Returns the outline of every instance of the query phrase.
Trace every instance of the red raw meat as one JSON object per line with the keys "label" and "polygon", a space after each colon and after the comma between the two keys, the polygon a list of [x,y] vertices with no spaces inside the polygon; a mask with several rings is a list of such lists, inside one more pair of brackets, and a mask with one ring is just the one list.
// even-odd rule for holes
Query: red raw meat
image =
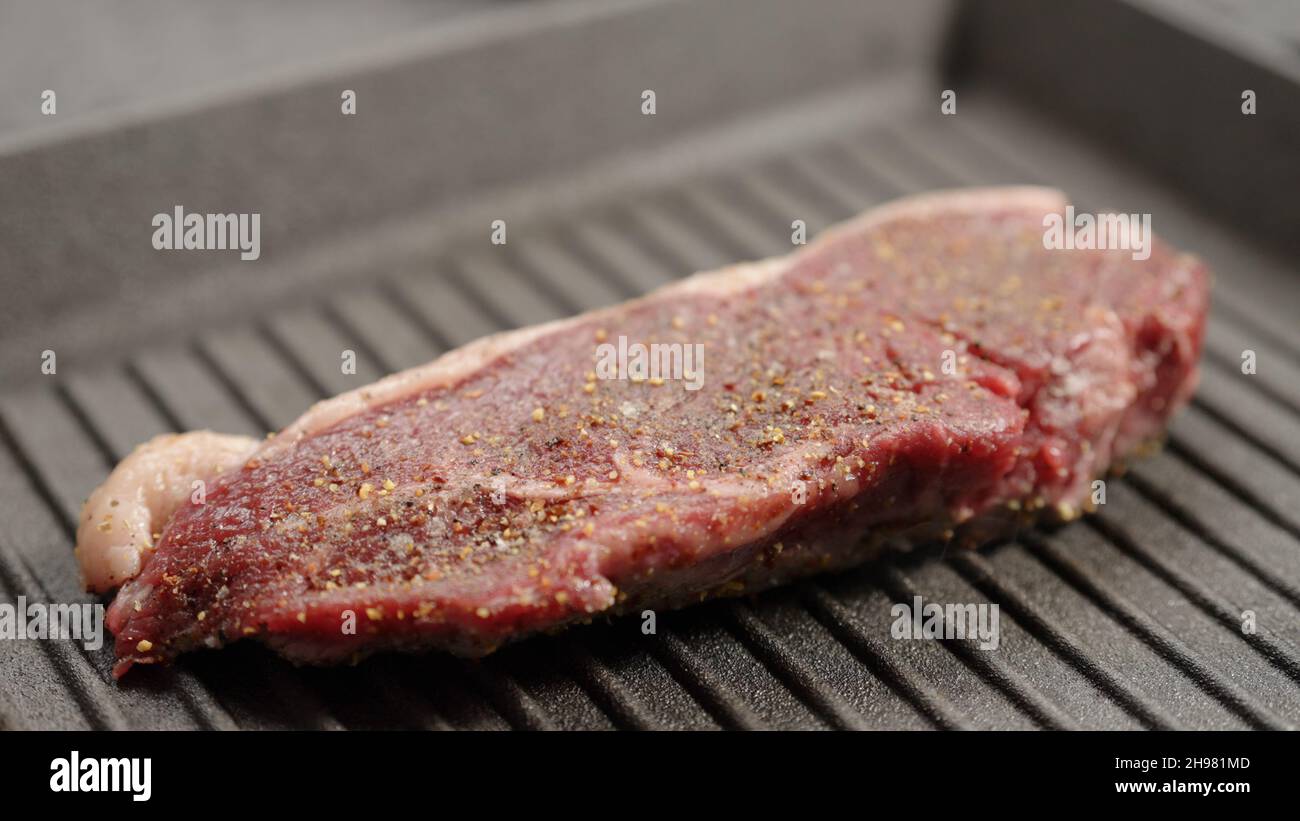
{"label": "red raw meat", "polygon": [[[204,505],[181,505],[139,576],[124,586],[108,611],[122,674],[135,663],[165,661],[184,651],[254,636],[299,662],[336,663],[383,649],[440,648],[464,655],[482,655],[510,640],[605,613],[681,605],[712,595],[748,592],[869,558],[884,539],[916,540],[962,534],[981,540],[1044,510],[1068,520],[1086,506],[1091,480],[1153,438],[1194,389],[1210,284],[1202,263],[1157,242],[1149,259],[1137,262],[1128,251],[1046,250],[1042,216],[1066,205],[1057,191],[1021,188],[937,193],[871,210],[788,257],[698,275],[639,300],[557,323],[483,339],[437,361],[318,406],[253,454],[244,466],[214,479]],[[594,378],[598,344],[627,342],[703,344],[703,385]]]}

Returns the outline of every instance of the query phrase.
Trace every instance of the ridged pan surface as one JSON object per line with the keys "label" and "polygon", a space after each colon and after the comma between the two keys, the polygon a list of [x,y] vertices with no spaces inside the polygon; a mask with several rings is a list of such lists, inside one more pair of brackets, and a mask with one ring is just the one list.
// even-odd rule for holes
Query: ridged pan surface
{"label": "ridged pan surface", "polygon": [[[657,635],[642,636],[639,620],[624,618],[522,643],[476,663],[439,655],[378,657],[351,669],[296,669],[255,645],[191,655],[174,667],[111,682],[111,648],[90,652],[71,642],[4,642],[0,650],[0,727],[73,728],[936,728],[1284,728],[1300,721],[1300,333],[1271,312],[1265,295],[1221,281],[1209,330],[1202,389],[1173,425],[1168,447],[1110,484],[1101,513],[1051,533],[1034,531],[978,552],[924,551],[758,596],[659,615]],[[540,322],[631,297],[687,273],[788,250],[790,220],[804,219],[811,232],[880,202],[914,191],[973,184],[1036,182],[1062,186],[1087,207],[1091,196],[1125,196],[1125,176],[1095,157],[1055,163],[1052,132],[1036,133],[975,110],[952,127],[907,120],[777,158],[513,229],[505,249],[453,248],[420,272],[358,271],[356,290],[315,294],[298,305],[187,339],[162,340],[104,371],[63,376],[55,387],[4,396],[0,409],[0,600],[82,601],[70,543],[80,503],[122,455],[158,432],[199,428],[260,435],[292,420],[313,402],[500,329]],[[890,639],[891,605],[921,595],[926,601],[999,604],[1001,648],[987,653],[968,641],[902,641]],[[1157,215],[1156,231],[1195,250],[1195,220],[1175,207]],[[1240,373],[1245,348],[1265,363],[1254,376]],[[339,373],[342,350],[357,352],[357,375]],[[1018,150],[1030,137],[1041,151]]]}

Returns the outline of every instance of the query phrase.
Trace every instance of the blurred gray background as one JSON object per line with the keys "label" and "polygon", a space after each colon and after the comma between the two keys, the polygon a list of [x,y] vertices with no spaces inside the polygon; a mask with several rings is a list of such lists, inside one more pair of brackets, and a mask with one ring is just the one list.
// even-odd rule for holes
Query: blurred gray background
{"label": "blurred gray background", "polygon": [[[547,0],[278,0],[223,0],[217,3],[158,0],[1,0],[0,5],[0,136],[41,135],[72,119],[197,100],[244,86],[266,73],[328,64],[332,59],[412,30],[438,24],[471,13],[487,13],[524,2],[543,3]],[[55,88],[66,113],[62,120],[42,116],[31,91]]]}

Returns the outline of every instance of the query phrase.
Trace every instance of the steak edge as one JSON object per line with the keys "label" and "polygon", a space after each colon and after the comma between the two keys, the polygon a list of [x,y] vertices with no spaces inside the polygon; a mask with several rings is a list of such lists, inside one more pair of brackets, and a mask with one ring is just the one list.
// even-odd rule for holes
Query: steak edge
{"label": "steak edge", "polygon": [[[1002,188],[939,192],[895,201],[840,225],[792,255],[696,275],[643,298],[566,320],[485,338],[416,368],[318,404],[239,465],[211,477],[203,504],[179,503],[108,610],[121,676],[134,664],[167,661],[182,652],[255,636],[295,662],[334,663],[385,649],[441,648],[462,655],[484,655],[507,641],[607,613],[681,605],[714,595],[735,595],[867,560],[886,539],[991,538],[1037,514],[1071,520],[1087,506],[1093,480],[1161,434],[1169,417],[1195,390],[1210,278],[1202,263],[1157,241],[1148,260],[1135,261],[1127,251],[1045,249],[1043,215],[1065,211],[1064,195],[1046,188]],[[696,391],[679,378],[609,379],[595,373],[601,345],[703,345],[703,377]]]}

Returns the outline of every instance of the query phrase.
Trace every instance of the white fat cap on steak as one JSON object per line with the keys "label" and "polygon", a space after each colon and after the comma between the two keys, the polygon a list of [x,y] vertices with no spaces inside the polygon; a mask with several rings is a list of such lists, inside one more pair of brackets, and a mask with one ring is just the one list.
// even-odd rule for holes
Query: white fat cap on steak
{"label": "white fat cap on steak", "polygon": [[135,448],[91,495],[82,509],[75,550],[87,590],[104,593],[135,577],[143,567],[144,554],[156,546],[155,536],[181,504],[189,501],[195,492],[194,481],[209,481],[222,472],[240,467],[262,442],[249,437],[199,431],[180,434],[163,434]]}

